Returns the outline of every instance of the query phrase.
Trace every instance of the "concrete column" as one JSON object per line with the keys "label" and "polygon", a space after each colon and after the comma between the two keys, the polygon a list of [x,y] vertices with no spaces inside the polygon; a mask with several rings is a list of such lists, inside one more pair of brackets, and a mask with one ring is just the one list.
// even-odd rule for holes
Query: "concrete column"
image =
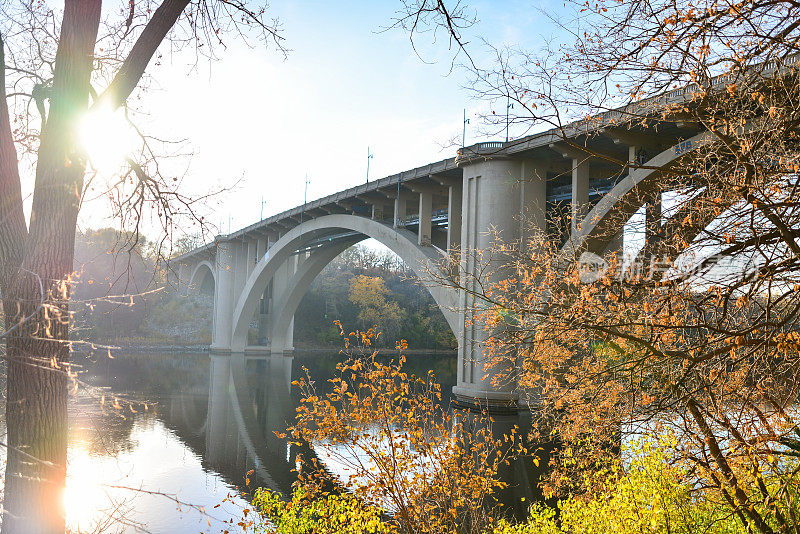
{"label": "concrete column", "polygon": [[269,251],[272,246],[279,238],[279,233],[275,231],[269,231],[265,238],[266,242],[265,253]]}
{"label": "concrete column", "polygon": [[390,217],[391,217],[393,211],[393,207],[384,203],[379,202],[371,202],[372,210],[372,219],[374,220],[381,221]]}
{"label": "concrete column", "polygon": [[[232,316],[236,306],[246,284],[248,274],[247,270],[248,258],[248,244],[240,238],[231,241],[231,249],[233,272],[233,285],[231,295],[231,306],[230,313]],[[234,340],[231,339],[230,346],[231,350],[243,350],[245,346],[234,346]]]}
{"label": "concrete column", "polygon": [[394,199],[394,228],[405,226],[405,220],[407,213],[407,206],[406,199],[401,196]]}
{"label": "concrete column", "polygon": [[[461,280],[468,288],[459,295],[459,312],[465,326],[459,337],[459,349],[457,375],[457,384],[453,394],[467,402],[478,399],[484,402],[503,403],[515,400],[515,384],[507,383],[493,384],[493,379],[508,371],[508,365],[514,365],[513,357],[506,363],[486,369],[489,356],[484,354],[484,344],[490,334],[475,319],[482,311],[480,302],[471,295],[470,290],[478,290],[476,281],[470,276],[478,272],[475,255],[475,250],[486,250],[492,246],[494,238],[493,230],[497,231],[501,240],[510,244],[519,239],[519,188],[522,176],[522,162],[518,160],[507,160],[497,159],[466,164],[463,169],[463,187],[462,204],[463,222],[461,246],[462,251],[461,270]],[[496,265],[490,266],[489,271],[493,272],[491,281],[505,278],[502,258],[495,257]]]}
{"label": "concrete column", "polygon": [[447,242],[447,250],[452,255],[455,248],[460,248],[461,244],[462,222],[462,190],[461,186],[450,186],[448,189],[448,219]]}
{"label": "concrete column", "polygon": [[546,236],[546,190],[547,168],[544,163],[535,161],[526,161],[523,165],[523,179],[520,185],[520,235],[526,244],[538,236]]}
{"label": "concrete column", "polygon": [[268,245],[267,238],[266,236],[262,236],[257,239],[256,244],[256,263],[260,263],[264,260],[264,256]]}
{"label": "concrete column", "polygon": [[[290,289],[289,284],[302,263],[307,259],[307,253],[302,253],[295,257],[295,261],[293,265],[289,262],[287,262],[287,269],[285,275],[284,290],[280,300],[283,302]],[[293,340],[294,324],[294,316],[293,314],[285,335],[283,345],[284,352],[294,350]]]}
{"label": "concrete column", "polygon": [[232,246],[234,270],[234,281],[235,285],[234,290],[237,294],[243,288],[247,278],[247,244],[240,239],[238,239],[232,242]]}
{"label": "concrete column", "polygon": [[248,239],[247,245],[246,271],[248,279],[254,268],[256,261],[256,255],[257,241],[252,239]]}
{"label": "concrete column", "polygon": [[[272,331],[272,322],[276,320],[279,315],[280,310],[276,308],[285,300],[289,288],[289,284],[296,269],[297,261],[297,256],[293,256],[286,260],[277,270],[272,281],[272,296],[269,315],[270,329]],[[279,332],[271,331],[272,336],[270,340],[271,352],[276,353],[281,353],[287,350],[293,350],[293,333],[294,319],[292,319],[286,332]]]}
{"label": "concrete column", "polygon": [[229,241],[218,241],[216,255],[216,270],[217,274],[215,288],[215,302],[213,310],[213,320],[212,349],[225,350],[230,350],[232,327],[232,319],[235,304],[233,299],[234,285],[234,271],[235,267],[233,243]]}
{"label": "concrete column", "polygon": [[421,192],[419,195],[419,215],[418,238],[418,244],[422,246],[430,246],[431,244],[432,215],[433,195],[429,192]]}
{"label": "concrete column", "polygon": [[258,311],[258,331],[257,340],[259,345],[265,345],[270,341],[269,336],[269,322],[271,306],[272,288],[272,284],[270,282],[262,295]]}
{"label": "concrete column", "polygon": [[576,230],[588,212],[589,194],[589,160],[573,158],[572,163],[573,167],[572,172],[572,231]]}
{"label": "concrete column", "polygon": [[176,284],[177,288],[177,292],[180,294],[188,294],[189,289],[188,285],[190,281],[189,278],[191,274],[188,267],[185,263],[179,263],[177,270],[177,280]]}
{"label": "concrete column", "polygon": [[299,269],[302,264],[307,260],[309,256],[309,252],[307,251],[303,251],[305,252],[301,252],[295,256],[294,271],[295,273]]}

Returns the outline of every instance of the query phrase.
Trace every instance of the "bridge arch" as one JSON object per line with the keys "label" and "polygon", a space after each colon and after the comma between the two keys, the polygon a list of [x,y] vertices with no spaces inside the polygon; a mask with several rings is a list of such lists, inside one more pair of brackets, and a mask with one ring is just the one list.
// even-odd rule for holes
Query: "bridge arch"
{"label": "bridge arch", "polygon": [[302,263],[292,278],[284,295],[276,308],[278,312],[270,327],[270,347],[273,352],[279,352],[289,349],[287,338],[293,317],[302,299],[319,273],[334,259],[352,245],[364,240],[367,236],[361,236],[353,240],[335,244],[317,251]]}
{"label": "bridge arch", "polygon": [[600,253],[607,244],[608,237],[620,229],[625,223],[643,204],[640,197],[639,202],[632,201],[631,197],[653,187],[653,183],[670,164],[713,141],[712,133],[702,132],[693,137],[663,151],[627,175],[599,200],[573,232],[562,248],[562,254],[572,255],[583,250]]}
{"label": "bridge arch", "polygon": [[195,266],[189,278],[188,285],[189,288],[199,291],[210,281],[216,285],[216,279],[213,265],[207,260],[203,260]]}
{"label": "bridge arch", "polygon": [[[246,344],[250,320],[256,309],[260,296],[281,265],[288,260],[297,250],[341,232],[353,232],[348,246],[367,238],[373,238],[394,252],[421,278],[425,278],[428,272],[434,272],[439,269],[438,263],[444,257],[436,248],[417,245],[417,235],[405,229],[395,228],[374,220],[354,215],[332,214],[307,221],[291,229],[271,247],[265,260],[259,261],[245,283],[234,308],[231,347],[235,351],[242,350]],[[338,255],[331,251],[323,253],[327,246],[313,252],[308,266],[302,267],[294,277],[278,319],[287,325],[290,320],[289,310],[293,311],[318,272]],[[457,338],[462,327],[457,310],[457,291],[439,285],[427,288]],[[329,248],[340,248],[343,244],[332,244]]]}

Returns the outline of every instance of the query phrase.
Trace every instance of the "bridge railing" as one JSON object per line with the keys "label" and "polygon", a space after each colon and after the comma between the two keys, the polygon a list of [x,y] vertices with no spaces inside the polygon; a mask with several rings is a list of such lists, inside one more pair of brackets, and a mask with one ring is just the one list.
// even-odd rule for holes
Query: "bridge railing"
{"label": "bridge railing", "polygon": [[477,143],[468,147],[463,147],[457,150],[456,162],[463,158],[478,155],[484,155],[503,149],[506,143],[498,141],[492,142],[483,142]]}

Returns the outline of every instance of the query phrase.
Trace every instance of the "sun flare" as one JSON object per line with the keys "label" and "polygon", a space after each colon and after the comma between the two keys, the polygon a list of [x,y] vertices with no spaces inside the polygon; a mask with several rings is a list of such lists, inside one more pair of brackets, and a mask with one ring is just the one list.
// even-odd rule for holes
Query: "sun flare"
{"label": "sun flare", "polygon": [[92,167],[102,173],[112,172],[120,167],[135,147],[137,140],[134,130],[127,121],[122,110],[114,110],[105,107],[89,112],[79,124],[79,136],[80,142],[88,156]]}

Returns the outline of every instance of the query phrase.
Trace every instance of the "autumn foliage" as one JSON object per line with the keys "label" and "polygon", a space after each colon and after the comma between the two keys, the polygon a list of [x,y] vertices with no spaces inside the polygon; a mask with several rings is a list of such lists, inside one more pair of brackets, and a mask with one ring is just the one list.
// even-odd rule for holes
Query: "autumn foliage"
{"label": "autumn foliage", "polygon": [[[337,375],[330,380],[329,393],[321,393],[310,375],[294,383],[303,393],[295,424],[289,431],[291,439],[311,444],[327,465],[343,473],[341,483],[345,490],[363,502],[380,508],[388,514],[387,526],[405,532],[482,532],[490,528],[496,504],[492,499],[493,493],[506,485],[497,476],[498,469],[513,453],[513,435],[499,439],[492,436],[490,418],[480,414],[454,414],[443,401],[441,389],[431,371],[426,377],[414,377],[403,370],[404,356],[400,355],[396,361],[382,363],[372,348],[377,332],[352,332],[345,337],[347,350],[358,355],[337,366]],[[300,468],[300,484],[307,496],[321,499],[319,475],[325,470]],[[405,342],[399,342],[398,349],[406,349]]]}
{"label": "autumn foliage", "polygon": [[[541,439],[556,438],[565,444],[549,487],[562,495],[592,495],[594,489],[584,475],[618,452],[621,443],[636,437],[675,436],[665,461],[683,464],[697,498],[725,504],[744,531],[767,533],[796,531],[797,456],[800,449],[797,402],[800,385],[800,207],[800,32],[797,3],[756,1],[735,3],[647,0],[572,2],[555,22],[570,37],[555,47],[538,51],[498,50],[496,68],[476,71],[476,92],[515,103],[513,123],[552,128],[552,135],[573,153],[565,180],[577,164],[604,171],[613,195],[566,210],[579,220],[548,221],[547,228],[567,228],[563,234],[532,227],[524,239],[499,239],[491,251],[461,251],[475,257],[475,270],[452,282],[463,290],[478,286],[481,322],[491,334],[484,350],[486,362],[505,371],[499,379],[515,382],[539,423],[533,427]],[[586,255],[602,267],[586,277]],[[611,141],[632,151],[614,151]],[[602,203],[613,202],[613,209],[603,212]]]}

